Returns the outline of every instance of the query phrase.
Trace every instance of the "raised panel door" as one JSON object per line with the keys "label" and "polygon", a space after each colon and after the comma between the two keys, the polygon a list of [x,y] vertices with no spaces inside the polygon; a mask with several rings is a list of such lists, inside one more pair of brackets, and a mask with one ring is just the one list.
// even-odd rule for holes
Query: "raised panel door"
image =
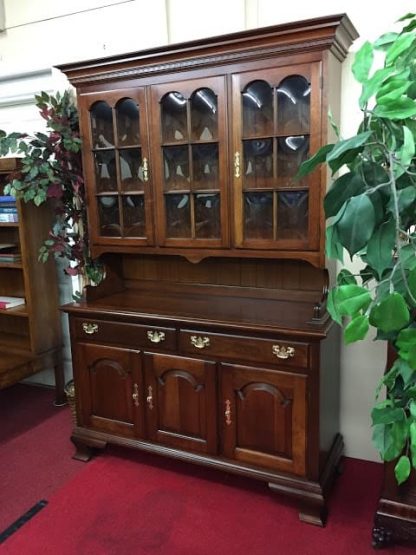
{"label": "raised panel door", "polygon": [[320,63],[312,63],[236,74],[232,76],[234,179],[234,245],[241,248],[293,250],[319,250],[320,201],[321,197],[320,178],[318,171],[304,179],[297,179],[296,174],[302,162],[318,149],[321,139],[321,116]]}
{"label": "raised panel door", "polygon": [[200,248],[228,246],[227,193],[227,163],[225,77],[202,78],[152,86],[152,145],[157,188],[156,192],[158,219],[157,229],[158,243],[165,246],[202,247]]}
{"label": "raised panel door", "polygon": [[76,344],[74,370],[76,393],[79,405],[80,424],[98,430],[128,437],[142,437],[144,433],[143,392],[142,385],[141,354],[135,350],[82,343]]}
{"label": "raised panel door", "polygon": [[268,469],[290,472],[304,476],[306,469],[306,377],[302,375],[230,364],[221,364],[223,447],[223,452],[226,457]]}
{"label": "raised panel door", "polygon": [[152,245],[154,241],[153,230],[152,195],[152,175],[150,170],[146,97],[144,88],[136,88],[116,91],[97,93],[80,97],[81,111],[81,129],[85,140],[84,155],[85,172],[88,183],[89,213],[92,242],[96,244],[117,245]]}
{"label": "raised panel door", "polygon": [[216,415],[216,372],[215,363],[191,358],[168,355],[145,353],[146,396],[146,414],[149,438],[153,441],[176,448],[205,453],[215,454],[217,450]]}

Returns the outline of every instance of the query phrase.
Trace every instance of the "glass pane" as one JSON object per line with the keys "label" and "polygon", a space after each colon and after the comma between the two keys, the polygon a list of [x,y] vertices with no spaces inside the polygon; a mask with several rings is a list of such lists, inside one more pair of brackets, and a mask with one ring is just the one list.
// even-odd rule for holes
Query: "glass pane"
{"label": "glass pane", "polygon": [[190,178],[189,175],[189,167],[188,146],[176,146],[172,147],[164,147],[163,149],[164,165],[165,189],[170,190],[180,190],[189,189]]}
{"label": "glass pane", "polygon": [[196,238],[220,238],[221,235],[220,230],[220,194],[195,194],[195,220]]}
{"label": "glass pane", "polygon": [[187,129],[187,108],[186,110],[187,101],[179,92],[170,92],[161,99],[161,111],[162,133],[163,142],[186,141],[188,136]]}
{"label": "glass pane", "polygon": [[270,85],[264,81],[252,81],[244,90],[242,94],[243,98],[243,136],[264,135],[271,135],[274,133],[273,124],[273,91]]}
{"label": "glass pane", "polygon": [[203,189],[219,189],[218,175],[219,161],[219,155],[218,144],[209,144],[205,145],[192,145],[193,172],[194,188]]}
{"label": "glass pane", "polygon": [[115,162],[115,154],[113,150],[108,151],[96,152],[94,154],[95,167],[96,185],[97,192],[117,191],[116,163]]}
{"label": "glass pane", "polygon": [[277,238],[282,239],[297,239],[306,240],[308,235],[308,191],[291,191],[289,192],[282,192],[278,193],[277,228]]}
{"label": "glass pane", "polygon": [[123,149],[119,151],[120,174],[120,178],[122,189],[126,191],[137,190],[143,190],[143,172],[141,150],[139,149]]}
{"label": "glass pane", "polygon": [[174,194],[172,195],[165,195],[166,217],[166,227],[167,237],[181,237],[188,238],[191,236],[190,209],[190,194]]}
{"label": "glass pane", "polygon": [[[277,154],[277,172],[279,177],[292,178],[295,176],[302,162],[307,159],[309,150],[309,137],[305,136],[291,136],[278,139]],[[293,180],[288,179],[288,184]],[[296,184],[300,184],[298,180]]]}
{"label": "glass pane", "polygon": [[273,192],[266,192],[264,193],[244,193],[244,235],[246,239],[273,239]]}
{"label": "glass pane", "polygon": [[90,113],[91,120],[92,142],[93,148],[105,148],[114,146],[113,117],[111,108],[105,101],[99,101],[92,106]]}
{"label": "glass pane", "polygon": [[243,141],[243,148],[244,164],[243,179],[245,187],[265,187],[271,185],[270,181],[273,177],[273,143],[272,139],[255,139],[257,140]]}
{"label": "glass pane", "polygon": [[215,140],[218,134],[217,129],[217,98],[214,92],[208,88],[198,89],[192,96],[191,101],[191,114],[192,136],[192,140],[204,140],[208,141]]}
{"label": "glass pane", "polygon": [[146,233],[145,228],[145,212],[144,195],[130,195],[122,197],[123,223],[123,235],[126,237],[145,237]]}
{"label": "glass pane", "polygon": [[121,234],[118,201],[118,196],[103,196],[97,197],[100,231],[100,235],[105,236],[121,236]]}
{"label": "glass pane", "polygon": [[118,144],[120,146],[140,145],[140,133],[139,108],[134,100],[127,98],[122,100],[117,104],[116,109],[117,132]]}
{"label": "glass pane", "polygon": [[277,130],[279,134],[296,135],[298,134],[309,133],[310,119],[310,93],[311,89],[310,84],[304,77],[296,75],[284,79],[277,88]]}

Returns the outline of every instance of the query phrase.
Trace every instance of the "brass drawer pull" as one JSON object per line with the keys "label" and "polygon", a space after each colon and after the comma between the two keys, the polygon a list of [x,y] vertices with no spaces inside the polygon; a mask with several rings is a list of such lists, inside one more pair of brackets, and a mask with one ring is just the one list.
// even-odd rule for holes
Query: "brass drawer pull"
{"label": "brass drawer pull", "polygon": [[241,176],[240,167],[240,154],[237,150],[234,155],[234,174],[235,178],[239,178]]}
{"label": "brass drawer pull", "polygon": [[83,330],[86,334],[91,335],[98,332],[98,324],[92,323],[85,323],[85,321],[82,325]]}
{"label": "brass drawer pull", "polygon": [[132,396],[134,403],[134,404],[137,408],[139,405],[139,390],[138,385],[136,382],[133,386],[133,388],[134,392],[133,392]]}
{"label": "brass drawer pull", "polygon": [[146,399],[149,409],[152,410],[154,406],[153,403],[153,391],[151,386],[149,386],[148,389],[148,395]]}
{"label": "brass drawer pull", "polygon": [[272,351],[274,355],[278,358],[282,359],[286,359],[294,357],[295,353],[295,351],[294,347],[288,347],[277,345],[273,345],[272,347]]}
{"label": "brass drawer pull", "polygon": [[154,343],[159,343],[163,341],[165,341],[165,333],[160,331],[154,330],[156,331],[147,331],[147,336],[150,341]]}
{"label": "brass drawer pull", "polygon": [[228,426],[232,424],[231,411],[231,404],[230,400],[227,399],[225,402],[225,411],[224,413],[225,417],[225,421]]}
{"label": "brass drawer pull", "polygon": [[210,339],[207,337],[195,336],[191,336],[190,339],[191,344],[195,347],[199,349],[203,349],[210,346]]}

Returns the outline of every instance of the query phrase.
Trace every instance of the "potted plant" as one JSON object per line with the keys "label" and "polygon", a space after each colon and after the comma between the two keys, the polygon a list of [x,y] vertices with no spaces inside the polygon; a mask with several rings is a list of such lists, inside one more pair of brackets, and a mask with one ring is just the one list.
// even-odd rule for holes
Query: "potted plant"
{"label": "potted plant", "polygon": [[51,254],[65,260],[65,272],[72,276],[80,276],[82,286],[89,284],[98,284],[103,278],[103,266],[90,256],[86,219],[84,184],[82,174],[78,114],[73,97],[68,90],[62,94],[58,93],[54,96],[43,92],[36,97],[36,104],[40,111],[40,115],[46,120],[47,133],[38,132],[33,135],[16,132],[8,133],[0,130],[0,155],[5,156],[11,152],[22,156],[21,167],[10,176],[10,181],[4,192],[38,205],[48,201],[52,203],[55,218],[53,225],[39,252],[39,260],[46,261]]}
{"label": "potted plant", "polygon": [[[416,467],[416,149],[416,15],[411,13],[400,19],[404,28],[399,32],[387,33],[372,43],[366,42],[357,53],[352,68],[355,79],[362,85],[359,102],[362,118],[356,135],[343,140],[334,124],[338,142],[324,146],[300,167],[299,176],[305,175],[324,162],[332,173],[332,184],[324,200],[327,223],[327,255],[340,261],[341,265],[336,284],[329,292],[327,306],[332,318],[343,327],[345,343],[349,343],[364,339],[371,327],[375,327],[377,340],[388,341],[393,356],[376,394],[376,401],[372,411],[373,441],[382,459],[393,465],[395,478],[398,484],[405,482]],[[344,264],[345,251],[362,262],[362,270],[353,274]],[[375,53],[385,61],[375,69]],[[379,397],[383,390],[385,398]]]}

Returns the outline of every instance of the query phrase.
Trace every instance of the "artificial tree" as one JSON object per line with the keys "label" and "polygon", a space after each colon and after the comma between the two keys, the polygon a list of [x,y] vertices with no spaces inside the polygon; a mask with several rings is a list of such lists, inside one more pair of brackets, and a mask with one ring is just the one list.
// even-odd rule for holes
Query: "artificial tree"
{"label": "artificial tree", "polygon": [[[416,178],[416,14],[410,13],[399,20],[404,28],[399,32],[387,33],[372,43],[366,42],[356,54],[352,69],[355,79],[362,85],[359,102],[362,118],[357,134],[345,140],[341,139],[335,124],[338,142],[324,146],[302,165],[298,175],[304,176],[325,162],[332,173],[332,184],[324,200],[327,223],[327,255],[340,261],[342,267],[338,273],[336,285],[329,292],[328,309],[333,319],[344,327],[344,338],[346,343],[364,339],[372,326],[376,329],[376,339],[389,342],[395,353],[395,360],[384,376],[376,394],[376,403],[372,411],[374,443],[384,461],[395,461],[395,474],[398,484],[406,481],[416,464]],[[343,265],[345,250],[362,261],[364,267],[356,275]],[[384,64],[374,69],[376,52],[384,58]],[[381,389],[385,391],[385,399],[380,398]]]}
{"label": "artificial tree", "polygon": [[26,202],[33,202],[36,206],[50,200],[55,216],[53,226],[39,253],[39,259],[44,262],[51,254],[66,261],[64,270],[68,275],[81,277],[82,285],[99,283],[102,279],[104,270],[99,262],[91,258],[87,231],[84,183],[82,175],[78,113],[72,95],[68,90],[62,94],[58,93],[54,96],[43,92],[35,97],[36,105],[39,109],[41,117],[46,120],[47,133],[37,132],[32,135],[18,132],[6,133],[0,129],[0,155],[5,156],[12,152],[22,156],[21,167],[9,176],[9,183],[5,189],[5,194],[11,194]]}

